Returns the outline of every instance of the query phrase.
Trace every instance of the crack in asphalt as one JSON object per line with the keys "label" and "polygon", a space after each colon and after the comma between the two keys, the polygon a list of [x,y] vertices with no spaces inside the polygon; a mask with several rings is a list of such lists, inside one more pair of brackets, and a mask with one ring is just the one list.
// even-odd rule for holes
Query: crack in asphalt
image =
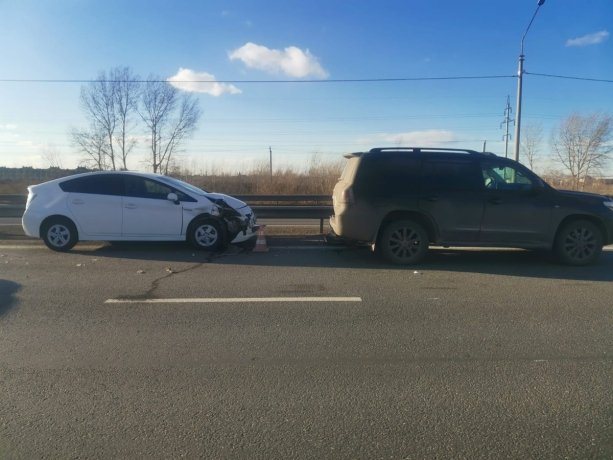
{"label": "crack in asphalt", "polygon": [[151,282],[150,287],[145,293],[132,295],[121,295],[116,298],[119,298],[129,300],[138,300],[153,299],[157,298],[155,292],[163,281],[172,277],[178,275],[192,271],[206,264],[208,264],[227,255],[223,253],[211,253],[202,261],[181,270],[176,270],[171,268],[167,268],[168,273],[167,274],[155,279]]}

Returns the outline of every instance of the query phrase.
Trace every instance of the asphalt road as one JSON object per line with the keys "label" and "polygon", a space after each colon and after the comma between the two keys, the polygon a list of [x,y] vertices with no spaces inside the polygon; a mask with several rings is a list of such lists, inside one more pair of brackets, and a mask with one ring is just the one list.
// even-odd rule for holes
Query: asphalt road
{"label": "asphalt road", "polygon": [[68,254],[54,254],[39,244],[15,239],[0,242],[0,458],[312,458],[578,458],[613,458],[613,252],[607,251],[596,266],[579,268],[559,266],[538,253],[505,250],[435,250],[421,267],[399,268],[381,263],[365,248],[327,247],[316,237],[268,238],[269,252],[254,254],[234,247],[222,254],[203,254],[181,244],[81,244]]}

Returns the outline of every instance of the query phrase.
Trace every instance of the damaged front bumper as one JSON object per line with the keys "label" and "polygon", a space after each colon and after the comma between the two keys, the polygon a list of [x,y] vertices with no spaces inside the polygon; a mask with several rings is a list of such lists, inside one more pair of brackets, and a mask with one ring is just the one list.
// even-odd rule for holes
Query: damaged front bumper
{"label": "damaged front bumper", "polygon": [[255,215],[252,211],[246,215],[239,217],[241,218],[236,217],[227,221],[230,239],[230,243],[235,244],[244,242],[256,237],[257,235],[257,230],[261,227],[257,224],[257,220]]}

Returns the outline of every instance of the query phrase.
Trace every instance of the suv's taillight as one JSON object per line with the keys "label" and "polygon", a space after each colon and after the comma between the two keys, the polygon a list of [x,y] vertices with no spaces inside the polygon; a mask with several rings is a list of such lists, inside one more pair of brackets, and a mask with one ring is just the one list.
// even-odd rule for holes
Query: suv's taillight
{"label": "suv's taillight", "polygon": [[340,203],[348,205],[350,205],[354,204],[354,195],[353,190],[350,186],[342,191],[340,198]]}

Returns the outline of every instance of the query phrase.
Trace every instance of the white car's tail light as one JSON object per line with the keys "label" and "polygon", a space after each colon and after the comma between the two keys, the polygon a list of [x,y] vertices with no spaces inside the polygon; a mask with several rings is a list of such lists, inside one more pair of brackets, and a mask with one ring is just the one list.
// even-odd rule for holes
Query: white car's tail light
{"label": "white car's tail light", "polygon": [[29,191],[29,192],[26,203],[26,209],[28,209],[31,204],[36,197],[37,197],[36,193],[34,193],[31,191]]}

